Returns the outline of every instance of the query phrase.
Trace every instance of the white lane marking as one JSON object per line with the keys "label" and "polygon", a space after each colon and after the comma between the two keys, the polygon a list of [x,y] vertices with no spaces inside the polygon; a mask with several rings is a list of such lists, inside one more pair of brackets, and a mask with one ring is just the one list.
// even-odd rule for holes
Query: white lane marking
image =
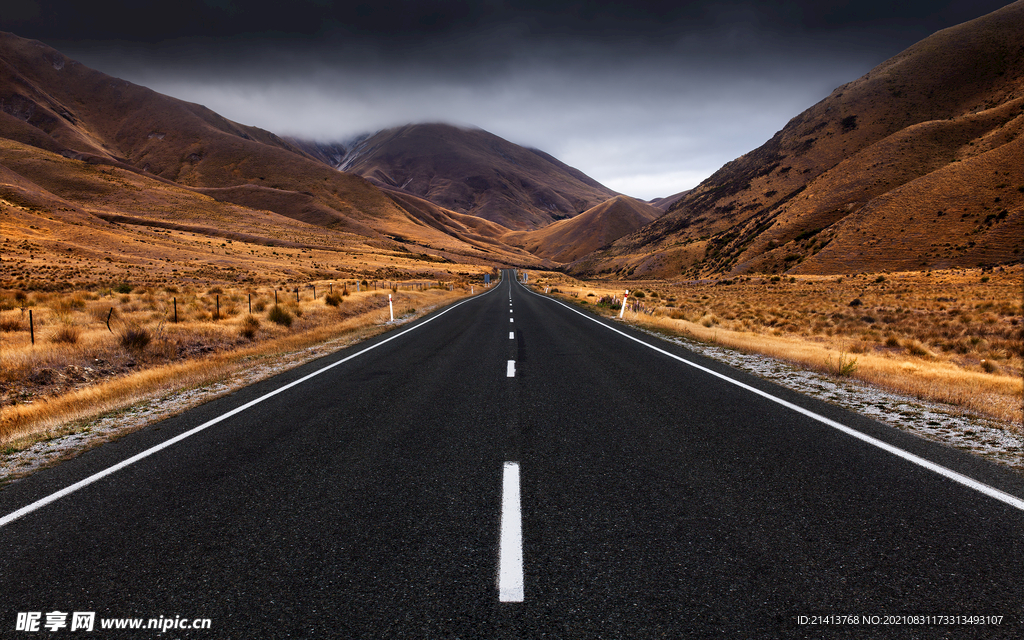
{"label": "white lane marking", "polygon": [[509,332],[509,339],[514,339],[514,332]]}
{"label": "white lane marking", "polygon": [[512,318],[510,318],[510,323],[513,323],[514,321],[514,319]]}
{"label": "white lane marking", "polygon": [[514,462],[505,462],[503,468],[503,482],[498,580],[499,602],[524,602],[524,590],[521,509],[519,464]]}
{"label": "white lane marking", "polygon": [[507,360],[507,377],[515,377],[515,360]]}
{"label": "white lane marking", "polygon": [[575,313],[631,340],[678,361],[723,380],[804,415],[875,447],[881,449],[965,486],[1024,512],[1024,499],[1005,492],[894,446],[809,410],[784,400],[775,396],[652,345],[595,319],[557,300],[534,294],[560,305]]}
{"label": "white lane marking", "polygon": [[464,300],[430,318],[345,358],[324,367],[286,385],[278,388],[181,434],[108,468],[36,501],[0,518],[0,528],[26,515],[124,468],[242,412],[272,397],[323,373],[417,329],[468,302],[481,298],[477,297]]}

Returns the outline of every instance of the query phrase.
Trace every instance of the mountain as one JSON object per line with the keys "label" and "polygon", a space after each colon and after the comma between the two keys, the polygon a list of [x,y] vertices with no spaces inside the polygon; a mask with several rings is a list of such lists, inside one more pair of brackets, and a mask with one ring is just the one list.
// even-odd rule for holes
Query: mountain
{"label": "mountain", "polygon": [[647,203],[620,194],[572,218],[559,221],[541,229],[527,232],[510,232],[501,239],[508,244],[521,247],[533,254],[560,263],[572,262],[653,221],[662,215],[663,211]]}
{"label": "mountain", "polygon": [[293,147],[307,155],[333,168],[338,168],[342,163],[348,151],[348,145],[341,142],[324,142],[313,140],[307,140],[291,137],[282,138]]}
{"label": "mountain", "polygon": [[521,147],[485,131],[442,124],[416,124],[381,131],[355,143],[341,165],[342,169],[362,176],[377,185],[421,197],[450,210],[477,216],[516,230],[532,230],[578,214],[617,194],[575,169],[538,150]]}
{"label": "mountain", "polygon": [[[365,233],[368,218],[402,216],[387,197],[360,178],[332,171],[284,140],[267,131],[234,123],[202,106],[183,102],[91,69],[38,42],[0,33],[0,136],[79,160],[127,168],[184,186],[221,190],[210,192],[214,198],[229,201],[248,199],[239,187],[276,191],[271,210],[321,225],[334,225]],[[317,199],[317,205],[309,204],[309,197]]]}
{"label": "mountain", "polygon": [[689,189],[669,196],[652,199],[648,203],[664,212],[669,210],[672,205],[689,193]]}
{"label": "mountain", "polygon": [[[136,224],[187,226],[194,230],[215,229],[219,237],[250,226],[246,221],[229,219],[248,216],[262,221],[260,238],[288,242],[298,233],[294,223],[265,215],[268,211],[300,224],[333,231],[318,238],[341,247],[361,245],[371,250],[431,253],[451,259],[537,266],[545,262],[494,240],[509,229],[495,229],[486,240],[465,241],[474,225],[432,204],[433,224],[424,223],[421,206],[410,212],[401,202],[361,177],[334,169],[348,150],[343,145],[311,143],[284,139],[263,129],[237,124],[202,106],[181,101],[88,68],[42,43],[0,32],[0,161],[5,171],[0,197],[26,211],[38,211],[57,218],[69,212],[86,215],[79,221],[93,226],[115,218],[129,218]],[[207,225],[197,211],[211,217]]]}
{"label": "mountain", "polygon": [[1024,259],[1024,39],[1024,1],[1018,1],[993,13],[934,34],[844,86],[793,119],[763,146],[729,163],[672,205],[667,215],[570,267],[574,273],[666,277],[748,273],[840,273],[995,265]]}

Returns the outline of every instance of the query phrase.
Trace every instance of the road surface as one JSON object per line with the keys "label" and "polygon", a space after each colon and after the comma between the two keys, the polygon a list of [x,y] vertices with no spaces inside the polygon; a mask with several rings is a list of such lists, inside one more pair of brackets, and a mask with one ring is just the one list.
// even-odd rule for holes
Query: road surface
{"label": "road surface", "polygon": [[[0,637],[83,637],[71,628],[73,613],[94,613],[94,637],[283,638],[828,638],[1020,637],[1024,626],[1024,481],[1013,473],[783,388],[528,291],[508,273],[486,293],[83,454],[0,490]],[[173,625],[166,631],[100,629],[101,621],[135,618]],[[46,629],[47,614],[66,613],[67,626]]]}

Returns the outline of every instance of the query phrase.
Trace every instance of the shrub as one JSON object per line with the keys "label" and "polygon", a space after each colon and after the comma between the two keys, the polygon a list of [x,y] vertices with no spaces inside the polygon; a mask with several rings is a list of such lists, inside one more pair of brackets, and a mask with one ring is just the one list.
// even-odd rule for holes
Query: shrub
{"label": "shrub", "polygon": [[830,374],[839,377],[849,377],[856,371],[857,365],[857,359],[851,357],[845,352],[840,352],[837,358],[833,359],[832,353],[828,355],[825,363],[826,369]]}
{"label": "shrub", "polygon": [[115,292],[123,294],[128,294],[132,292],[133,288],[129,283],[119,283],[112,288]]}
{"label": "shrub", "polygon": [[74,344],[77,343],[81,332],[79,327],[71,324],[62,324],[51,337],[50,341],[54,343]]}
{"label": "shrub", "polygon": [[324,298],[325,304],[330,306],[337,307],[341,304],[342,300],[342,296],[337,294],[329,294]]}
{"label": "shrub", "polygon": [[847,306],[853,307],[857,307],[862,305],[863,304],[861,300],[859,298],[855,298],[855,299],[849,302]]}
{"label": "shrub", "polygon": [[257,299],[253,304],[253,309],[258,312],[262,312],[266,310],[267,302],[261,298],[257,298]]}
{"label": "shrub", "polygon": [[149,345],[152,340],[152,335],[146,328],[137,326],[130,326],[121,330],[119,334],[119,342],[122,347],[131,351],[141,352]]}
{"label": "shrub", "polygon": [[913,339],[906,342],[905,346],[907,350],[911,355],[923,357],[933,355],[921,342],[915,339]]}
{"label": "shrub", "polygon": [[260,323],[258,319],[252,315],[247,315],[243,320],[240,332],[241,336],[249,340],[253,340],[260,325]]}
{"label": "shrub", "polygon": [[293,320],[293,316],[285,309],[279,305],[275,305],[268,311],[267,319],[279,325],[287,327],[291,327]]}
{"label": "shrub", "polygon": [[980,363],[983,370],[988,373],[999,373],[1000,369],[997,364],[989,360],[982,359]]}

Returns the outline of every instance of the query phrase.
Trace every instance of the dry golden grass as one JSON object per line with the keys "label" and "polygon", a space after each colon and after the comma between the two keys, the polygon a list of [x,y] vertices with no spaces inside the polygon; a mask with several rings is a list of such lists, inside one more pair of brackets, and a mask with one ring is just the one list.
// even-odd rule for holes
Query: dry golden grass
{"label": "dry golden grass", "polygon": [[[469,286],[453,282],[427,288],[427,283],[406,283],[397,290],[374,290],[352,281],[345,283],[321,284],[314,300],[310,290],[301,291],[298,303],[293,291],[277,291],[279,306],[274,306],[274,290],[217,286],[199,287],[141,288],[128,293],[110,291],[58,294],[43,292],[0,297],[0,325],[11,329],[0,334],[0,443],[22,447],[79,421],[177,390],[204,386],[261,361],[272,361],[281,355],[341,337],[361,339],[385,330],[389,316],[387,293],[393,295],[396,318],[420,314],[469,294]],[[32,308],[37,344],[31,345],[27,315],[11,303]],[[292,319],[290,327],[270,320],[275,311],[285,311]],[[53,339],[70,326],[78,333],[74,342]],[[328,304],[325,299],[330,287],[342,300],[337,304]],[[178,323],[173,322],[173,299],[178,298]],[[250,294],[254,305],[248,313]]]}
{"label": "dry golden grass", "polygon": [[625,288],[641,294],[639,311],[626,310],[627,321],[750,352],[765,354],[833,375],[848,375],[899,393],[958,406],[1001,420],[1010,429],[1021,431],[1024,365],[1022,290],[1024,267],[1018,265],[989,271],[973,270],[862,275],[850,277],[745,278],[687,283],[649,281],[629,283],[583,282],[558,274],[543,274],[533,280],[537,287],[558,289],[561,294],[611,314],[615,305],[599,304],[602,298],[621,297]]}

